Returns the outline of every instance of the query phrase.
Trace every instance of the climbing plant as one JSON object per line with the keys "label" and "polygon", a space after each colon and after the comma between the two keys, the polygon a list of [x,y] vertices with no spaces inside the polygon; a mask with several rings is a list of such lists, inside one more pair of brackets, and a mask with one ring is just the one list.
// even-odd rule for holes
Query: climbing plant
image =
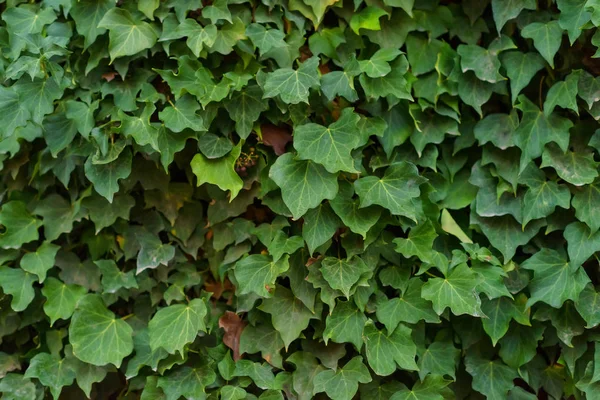
{"label": "climbing plant", "polygon": [[600,250],[600,77],[600,2],[594,0],[60,0],[0,0],[0,396],[3,400],[70,399],[327,399],[600,399],[600,268],[596,252]]}

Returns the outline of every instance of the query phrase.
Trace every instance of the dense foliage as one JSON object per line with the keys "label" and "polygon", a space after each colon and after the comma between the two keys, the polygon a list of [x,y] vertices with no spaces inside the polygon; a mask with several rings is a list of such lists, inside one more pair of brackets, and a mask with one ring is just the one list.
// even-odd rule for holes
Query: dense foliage
{"label": "dense foliage", "polygon": [[600,1],[594,0],[167,0],[1,0],[0,5],[0,168],[0,393],[3,400],[76,398],[165,400],[190,399],[452,399],[600,399],[600,271],[596,252],[600,250],[600,77]]}

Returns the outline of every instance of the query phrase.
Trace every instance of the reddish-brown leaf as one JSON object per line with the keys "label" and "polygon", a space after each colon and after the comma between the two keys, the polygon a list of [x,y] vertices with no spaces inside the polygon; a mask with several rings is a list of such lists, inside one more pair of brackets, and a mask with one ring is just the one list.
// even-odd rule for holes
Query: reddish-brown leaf
{"label": "reddish-brown leaf", "polygon": [[282,127],[270,124],[261,124],[262,139],[264,144],[273,148],[277,156],[284,154],[286,151],[286,145],[292,141],[292,136],[289,127],[286,126]]}
{"label": "reddish-brown leaf", "polygon": [[239,349],[240,338],[243,330],[246,325],[246,322],[242,321],[240,317],[235,313],[227,310],[224,315],[219,318],[219,327],[224,329],[225,333],[223,340],[224,344],[233,351],[233,358],[235,361],[240,360],[241,356]]}

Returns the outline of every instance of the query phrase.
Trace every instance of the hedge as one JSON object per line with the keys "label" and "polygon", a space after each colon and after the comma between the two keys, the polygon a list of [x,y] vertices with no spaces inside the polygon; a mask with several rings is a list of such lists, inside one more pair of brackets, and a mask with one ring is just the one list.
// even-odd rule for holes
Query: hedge
{"label": "hedge", "polygon": [[600,267],[596,252],[600,250],[600,77],[600,2],[596,0],[35,0],[0,0],[0,60],[0,397],[4,400],[74,399],[173,400],[183,399],[392,399],[442,400],[447,399],[600,399]]}

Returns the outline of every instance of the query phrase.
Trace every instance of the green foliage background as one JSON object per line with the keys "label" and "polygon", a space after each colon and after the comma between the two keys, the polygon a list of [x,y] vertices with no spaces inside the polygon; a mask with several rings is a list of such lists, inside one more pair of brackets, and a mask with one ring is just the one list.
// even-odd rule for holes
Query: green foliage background
{"label": "green foliage background", "polygon": [[600,399],[600,301],[599,297],[600,203],[599,153],[600,73],[600,3],[596,0],[212,0],[52,0],[36,1],[0,0],[0,165],[0,393],[2,399],[84,398],[107,399],[393,399]]}

